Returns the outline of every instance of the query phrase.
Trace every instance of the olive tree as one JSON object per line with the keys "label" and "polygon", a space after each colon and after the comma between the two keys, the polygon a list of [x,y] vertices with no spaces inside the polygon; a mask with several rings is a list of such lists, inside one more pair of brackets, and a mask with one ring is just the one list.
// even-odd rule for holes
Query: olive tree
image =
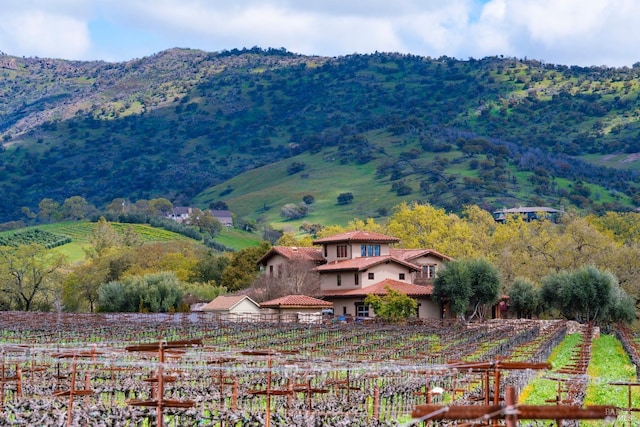
{"label": "olive tree", "polygon": [[510,309],[515,312],[518,318],[529,318],[538,311],[540,303],[540,293],[531,280],[524,278],[516,278],[508,291],[509,299]]}
{"label": "olive tree", "polygon": [[182,299],[183,291],[181,283],[173,272],[161,272],[142,276],[130,276],[120,281],[114,281],[101,285],[98,291],[98,301],[99,311],[108,312],[168,312],[178,308]]}
{"label": "olive tree", "polygon": [[548,307],[557,309],[566,319],[582,322],[598,321],[604,323],[620,320],[628,320],[631,301],[619,285],[616,277],[610,271],[603,271],[594,266],[590,265],[574,271],[564,271],[546,276],[542,280],[542,288],[541,292],[543,301]]}
{"label": "olive tree", "polygon": [[483,259],[464,259],[449,262],[444,269],[440,271],[434,281],[434,298],[442,304],[448,304],[451,311],[459,317],[464,318],[469,311],[469,320],[477,316],[483,317],[486,306],[497,302],[499,298],[500,286],[500,278],[497,268],[489,262]]}

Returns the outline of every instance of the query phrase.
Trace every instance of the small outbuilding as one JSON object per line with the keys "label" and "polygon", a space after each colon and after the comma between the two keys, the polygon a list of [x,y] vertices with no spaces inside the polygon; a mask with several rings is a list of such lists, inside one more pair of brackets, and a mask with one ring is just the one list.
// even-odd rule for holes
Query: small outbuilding
{"label": "small outbuilding", "polygon": [[210,312],[218,314],[227,320],[236,321],[259,321],[262,313],[259,304],[246,295],[221,295],[216,298],[201,308],[201,311],[206,312]]}

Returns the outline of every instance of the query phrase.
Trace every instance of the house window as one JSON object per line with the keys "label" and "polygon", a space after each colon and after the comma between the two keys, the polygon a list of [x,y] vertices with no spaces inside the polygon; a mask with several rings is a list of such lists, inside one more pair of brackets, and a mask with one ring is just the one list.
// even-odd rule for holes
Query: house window
{"label": "house window", "polygon": [[354,282],[355,286],[358,286],[359,284],[359,273],[355,273],[354,276]]}
{"label": "house window", "polygon": [[327,245],[324,245],[323,248],[324,254],[324,258],[327,258],[328,254],[327,249]]}
{"label": "house window", "polygon": [[399,273],[399,280],[405,280],[405,273]]}
{"label": "house window", "polygon": [[359,302],[355,304],[356,308],[356,316],[359,317],[369,317],[369,306],[361,302]]}
{"label": "house window", "polygon": [[269,273],[272,277],[273,275],[273,265],[270,265],[269,268]]}
{"label": "house window", "polygon": [[434,278],[436,273],[436,265],[425,265],[427,266],[422,266],[422,276],[426,278]]}
{"label": "house window", "polygon": [[374,274],[373,272],[369,272],[368,275],[368,279],[370,280],[374,280]]}
{"label": "house window", "polygon": [[362,246],[361,244],[361,255],[362,257],[369,256],[380,256],[381,251],[380,249],[380,245],[367,245],[363,244]]}
{"label": "house window", "polygon": [[341,286],[341,275],[339,272],[336,277],[337,277],[337,286]]}
{"label": "house window", "polygon": [[428,268],[428,277],[430,278],[434,278],[436,275],[436,266],[434,265],[429,265]]}
{"label": "house window", "polygon": [[336,256],[339,258],[346,258],[347,256],[347,245],[337,245],[336,250],[337,248],[337,251]]}

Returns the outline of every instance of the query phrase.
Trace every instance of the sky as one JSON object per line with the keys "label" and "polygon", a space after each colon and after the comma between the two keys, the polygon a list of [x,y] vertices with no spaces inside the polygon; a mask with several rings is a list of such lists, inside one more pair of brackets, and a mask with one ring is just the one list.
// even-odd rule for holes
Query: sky
{"label": "sky", "polygon": [[640,61],[640,0],[0,0],[0,52],[15,56],[120,62],[152,55],[163,50],[176,47],[198,49],[213,52],[245,47],[278,48],[305,55],[339,56],[357,53],[396,52],[435,57],[446,56],[463,59],[500,55],[541,60],[547,63],[586,66],[630,66]]}

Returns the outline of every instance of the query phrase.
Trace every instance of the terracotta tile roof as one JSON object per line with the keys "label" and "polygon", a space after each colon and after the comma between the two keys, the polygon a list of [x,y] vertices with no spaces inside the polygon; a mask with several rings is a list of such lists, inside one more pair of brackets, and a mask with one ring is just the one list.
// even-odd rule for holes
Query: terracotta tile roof
{"label": "terracotta tile roof", "polygon": [[313,242],[315,244],[319,244],[343,242],[367,242],[390,243],[396,243],[400,241],[398,238],[382,234],[359,230],[357,231],[352,231],[338,234],[328,237],[318,239]]}
{"label": "terracotta tile roof", "polygon": [[308,296],[304,295],[288,295],[283,297],[264,302],[259,305],[263,308],[325,308],[334,306],[331,302],[326,301]]}
{"label": "terracotta tile roof", "polygon": [[318,263],[324,262],[321,249],[313,247],[299,247],[277,246],[273,246],[267,253],[257,260],[257,264],[266,264],[271,257],[277,254],[282,256],[287,259],[309,260]]}
{"label": "terracotta tile roof", "polygon": [[381,256],[377,257],[361,257],[339,261],[335,261],[318,266],[313,270],[320,272],[352,270],[361,271],[382,263],[393,262],[404,266],[410,269],[418,271],[420,269],[415,265],[410,263],[390,256]]}
{"label": "terracotta tile roof", "polygon": [[433,292],[433,285],[422,286],[394,280],[390,279],[386,279],[373,285],[362,288],[346,290],[327,290],[322,293],[322,296],[327,297],[359,297],[373,294],[376,295],[385,295],[388,293],[386,288],[387,286],[392,289],[413,297],[424,296],[430,296]]}
{"label": "terracotta tile roof", "polygon": [[452,258],[436,251],[432,249],[398,249],[390,248],[390,255],[401,260],[407,261],[409,262],[414,259],[419,257],[424,256],[432,255],[443,260],[452,260]]}
{"label": "terracotta tile roof", "polygon": [[260,304],[255,303],[252,299],[245,295],[236,295],[234,296],[220,295],[210,302],[201,308],[202,311],[216,311],[229,310],[244,300],[245,298],[257,306]]}

